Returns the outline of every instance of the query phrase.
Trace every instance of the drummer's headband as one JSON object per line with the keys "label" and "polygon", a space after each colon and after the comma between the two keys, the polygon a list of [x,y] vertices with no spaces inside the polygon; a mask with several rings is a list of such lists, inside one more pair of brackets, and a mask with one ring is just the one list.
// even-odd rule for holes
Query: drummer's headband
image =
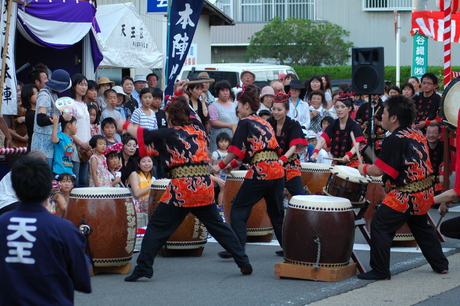
{"label": "drummer's headband", "polygon": [[288,94],[284,94],[280,92],[277,92],[277,94],[274,99],[273,102],[276,103],[283,103],[287,101],[288,101],[288,100],[291,95],[290,91]]}

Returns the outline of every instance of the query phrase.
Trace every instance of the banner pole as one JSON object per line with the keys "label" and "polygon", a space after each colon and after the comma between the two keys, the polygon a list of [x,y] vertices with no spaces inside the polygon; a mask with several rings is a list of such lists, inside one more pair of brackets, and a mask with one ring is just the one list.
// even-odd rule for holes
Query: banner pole
{"label": "banner pole", "polygon": [[8,1],[7,12],[7,16],[5,32],[5,39],[3,43],[2,61],[0,81],[0,91],[2,99],[0,99],[0,115],[2,112],[3,92],[4,86],[4,82],[6,71],[5,73],[6,63],[6,59],[8,50],[9,36],[10,25],[11,17],[12,6],[13,0],[5,0]]}

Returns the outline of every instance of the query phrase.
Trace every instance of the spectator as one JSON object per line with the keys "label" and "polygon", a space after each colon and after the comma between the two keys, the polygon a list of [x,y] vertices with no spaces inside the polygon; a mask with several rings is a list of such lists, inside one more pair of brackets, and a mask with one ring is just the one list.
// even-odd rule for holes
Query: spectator
{"label": "spectator", "polygon": [[158,75],[154,73],[151,73],[147,75],[147,84],[149,88],[156,88],[158,84]]}
{"label": "spectator", "polygon": [[115,83],[108,78],[106,77],[100,77],[97,83],[98,85],[98,96],[97,100],[101,113],[106,107],[106,103],[104,97],[104,92],[107,90],[112,88],[115,84]]}

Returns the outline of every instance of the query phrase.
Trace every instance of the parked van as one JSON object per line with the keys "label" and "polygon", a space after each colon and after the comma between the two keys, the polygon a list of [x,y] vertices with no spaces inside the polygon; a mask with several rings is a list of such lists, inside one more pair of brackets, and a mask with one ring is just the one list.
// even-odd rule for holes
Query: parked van
{"label": "parked van", "polygon": [[[263,87],[269,85],[271,81],[278,80],[278,75],[282,73],[291,73],[297,75],[295,71],[292,67],[285,65],[273,65],[249,63],[226,63],[224,64],[205,64],[190,66],[185,66],[183,69],[181,79],[183,80],[189,78],[189,75],[193,73],[199,73],[204,71],[208,73],[210,77],[216,81],[225,80],[229,81],[232,87],[238,85],[242,85],[240,78],[241,72],[248,70],[254,73],[256,77],[255,83],[254,84],[259,87]],[[216,83],[212,83],[210,87],[211,92],[214,94],[213,85]]]}

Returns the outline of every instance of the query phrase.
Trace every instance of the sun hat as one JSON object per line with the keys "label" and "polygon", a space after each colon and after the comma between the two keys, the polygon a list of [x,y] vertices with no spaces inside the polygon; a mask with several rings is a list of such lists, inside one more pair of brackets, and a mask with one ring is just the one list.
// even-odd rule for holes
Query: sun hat
{"label": "sun hat", "polygon": [[66,90],[70,88],[72,84],[70,76],[68,72],[62,69],[57,69],[52,73],[50,79],[44,84],[53,90],[59,92],[65,91]]}
{"label": "sun hat", "polygon": [[301,83],[299,79],[296,79],[292,80],[290,84],[287,86],[290,90],[291,87],[302,90],[302,89],[306,89],[305,88]]}
{"label": "sun hat", "polygon": [[317,134],[312,130],[308,130],[306,134],[308,136],[305,138],[310,139],[317,139]]}
{"label": "sun hat", "polygon": [[240,80],[246,73],[250,73],[253,77],[255,81],[256,78],[256,75],[251,71],[247,70],[243,70],[245,71],[242,71],[240,75]]}
{"label": "sun hat", "polygon": [[199,73],[197,78],[203,82],[204,83],[213,83],[215,80],[211,78],[210,77],[208,73],[206,72],[201,72]]}
{"label": "sun hat", "polygon": [[110,80],[108,77],[101,77],[100,79],[99,77],[97,84],[99,85],[106,84],[110,84],[112,86],[116,85],[115,84],[115,82]]}
{"label": "sun hat", "polygon": [[138,74],[134,76],[134,78],[133,83],[140,82],[147,82],[147,78],[146,75],[140,74]]}
{"label": "sun hat", "polygon": [[112,89],[113,90],[118,94],[116,95],[120,94],[123,95],[123,103],[125,103],[128,97],[128,95],[124,92],[122,87],[117,85],[118,86],[113,86]]}
{"label": "sun hat", "polygon": [[278,80],[280,80],[280,81],[285,79],[285,78],[287,74],[285,73],[280,73],[278,76]]}
{"label": "sun hat", "polygon": [[262,88],[259,98],[262,99],[264,96],[269,95],[273,96],[274,97],[276,95],[274,89],[270,86],[266,86]]}

